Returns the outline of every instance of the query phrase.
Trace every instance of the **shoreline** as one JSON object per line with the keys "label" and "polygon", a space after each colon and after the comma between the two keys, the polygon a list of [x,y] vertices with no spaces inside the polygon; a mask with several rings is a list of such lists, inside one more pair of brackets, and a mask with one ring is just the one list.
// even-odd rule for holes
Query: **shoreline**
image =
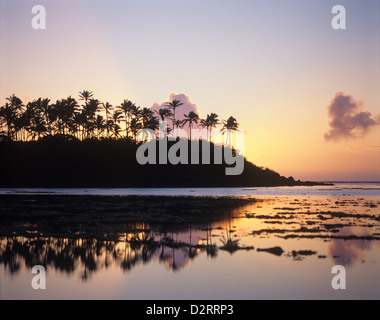
{"label": "shoreline", "polygon": [[245,184],[239,185],[231,184],[186,184],[186,183],[178,185],[157,184],[141,185],[140,184],[134,185],[135,184],[127,185],[93,185],[64,185],[56,184],[58,185],[32,184],[20,184],[16,185],[8,184],[0,184],[0,189],[175,189],[198,188],[244,188],[269,188],[292,187],[302,187],[325,186],[334,186],[334,183],[330,183],[312,182],[307,181],[305,182],[297,182],[290,184]]}

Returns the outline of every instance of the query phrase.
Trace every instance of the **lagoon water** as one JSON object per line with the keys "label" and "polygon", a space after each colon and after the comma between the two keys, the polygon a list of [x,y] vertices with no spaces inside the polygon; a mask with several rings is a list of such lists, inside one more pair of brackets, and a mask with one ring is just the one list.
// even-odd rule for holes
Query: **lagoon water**
{"label": "lagoon water", "polygon": [[[262,201],[235,208],[226,216],[206,224],[168,229],[155,223],[138,224],[138,232],[123,234],[116,242],[86,237],[67,238],[59,236],[0,236],[0,299],[248,299],[380,299],[380,183],[338,183],[333,186],[264,188],[166,189],[0,189],[0,194],[16,195],[125,195],[218,196],[240,196],[255,197]],[[31,283],[33,276],[30,268],[39,262],[47,268],[46,290],[33,290]],[[340,264],[346,268],[346,290],[333,290],[331,283],[333,278],[332,267]],[[155,245],[144,242],[132,241],[133,237],[154,239]],[[224,246],[229,241],[238,245],[232,248]],[[169,237],[172,242],[161,242]]]}
{"label": "lagoon water", "polygon": [[126,195],[181,196],[380,196],[380,182],[326,182],[333,185],[306,187],[267,187],[245,188],[0,188],[0,194],[36,194],[40,193],[49,194],[74,195]]}

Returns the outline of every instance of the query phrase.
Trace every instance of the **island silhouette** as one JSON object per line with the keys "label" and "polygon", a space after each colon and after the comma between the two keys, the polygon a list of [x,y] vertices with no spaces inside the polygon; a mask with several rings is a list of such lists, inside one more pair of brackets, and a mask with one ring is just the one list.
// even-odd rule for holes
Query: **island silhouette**
{"label": "island silhouette", "polygon": [[[190,129],[198,127],[206,129],[208,138],[199,142],[199,158],[204,150],[201,145],[207,144],[213,158],[216,153],[222,154],[225,148],[231,148],[235,157],[243,157],[230,146],[215,144],[211,137],[211,131],[220,126],[220,132],[230,134],[227,141],[232,139],[230,135],[240,127],[233,115],[221,121],[216,113],[208,114],[204,120],[195,113],[183,114],[183,120],[179,120],[178,115],[181,109],[182,102],[178,100],[169,101],[164,108],[154,111],[147,107],[142,108],[126,98],[119,106],[114,107],[109,103],[96,100],[91,91],[84,90],[79,93],[79,99],[82,103],[71,97],[51,103],[50,99],[40,98],[26,104],[14,94],[6,99],[5,105],[0,108],[0,165],[3,171],[0,187],[64,187],[68,188],[95,187],[101,188],[146,187],[240,187],[316,185],[320,183],[297,181],[292,177],[285,177],[270,169],[256,166],[244,158],[244,170],[242,174],[234,176],[225,175],[226,168],[231,167],[224,159],[221,164],[174,164],[141,165],[135,160],[138,147],[143,143],[136,140],[139,129],[149,129],[156,133],[159,128],[159,121],[169,121],[168,132],[184,128]],[[178,141],[167,141],[168,150]],[[189,163],[193,152],[189,146],[188,155]],[[160,139],[157,137],[157,159]],[[188,142],[193,141],[190,135]]]}

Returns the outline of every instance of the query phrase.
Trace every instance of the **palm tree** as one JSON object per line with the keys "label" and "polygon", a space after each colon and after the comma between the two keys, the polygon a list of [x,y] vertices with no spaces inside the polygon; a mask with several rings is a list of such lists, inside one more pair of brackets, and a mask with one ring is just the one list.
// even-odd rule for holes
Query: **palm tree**
{"label": "palm tree", "polygon": [[10,105],[10,107],[16,111],[21,111],[22,107],[24,107],[22,100],[13,94],[13,95],[5,99],[9,101]]}
{"label": "palm tree", "polygon": [[70,134],[70,129],[72,129],[73,125],[73,120],[78,107],[77,101],[70,96],[66,99],[58,100],[54,106],[57,118],[57,127],[58,131],[62,134]]}
{"label": "palm tree", "polygon": [[4,130],[5,120],[2,118],[1,113],[1,107],[0,109],[0,136],[3,137],[4,137],[5,132]]}
{"label": "palm tree", "polygon": [[126,135],[127,138],[129,135],[130,124],[133,112],[136,111],[137,108],[135,104],[131,101],[127,99],[124,99],[120,106],[116,107],[119,109],[124,113],[124,119],[126,127],[125,129]]}
{"label": "palm tree", "polygon": [[27,141],[31,137],[33,141],[35,138],[39,139],[41,135],[48,133],[52,135],[53,127],[52,123],[56,120],[55,111],[52,105],[49,104],[51,100],[47,99],[38,98],[38,99],[28,103],[24,111],[18,116],[17,121],[17,130],[21,132],[21,141]]}
{"label": "palm tree", "polygon": [[[39,104],[38,100],[34,100],[34,101],[27,103],[25,111],[16,119],[15,126],[16,127],[21,131],[21,139],[22,141],[26,141],[31,137],[32,141],[33,140],[38,136],[34,130],[36,127],[34,124],[33,120],[37,117],[43,117],[42,112],[39,108]],[[41,122],[38,118],[37,123]]]}
{"label": "palm tree", "polygon": [[114,137],[117,138],[120,136],[121,127],[119,125],[122,119],[122,112],[118,110],[116,110],[112,115],[112,123]]}
{"label": "palm tree", "polygon": [[[16,140],[27,141],[27,139],[26,134],[27,130],[32,130],[31,125],[31,118],[29,118],[27,114],[25,112],[15,118],[13,124],[13,128],[15,139]],[[33,138],[34,140],[34,135]]]}
{"label": "palm tree", "polygon": [[37,114],[32,120],[31,129],[33,133],[33,134],[37,136],[37,140],[39,140],[41,135],[45,134],[48,130],[46,127],[46,123],[44,119],[43,119],[41,115]]}
{"label": "palm tree", "polygon": [[106,123],[104,119],[101,115],[97,115],[95,122],[95,126],[97,130],[97,137],[100,138],[106,127]]}
{"label": "palm tree", "polygon": [[2,123],[7,125],[7,135],[9,139],[13,140],[14,136],[17,141],[17,133],[22,129],[19,119],[18,121],[19,115],[23,110],[24,106],[22,102],[15,94],[5,99],[8,101],[0,110],[0,118],[2,118]]}
{"label": "palm tree", "polygon": [[215,127],[221,122],[218,119],[218,115],[214,113],[211,113],[210,117],[209,115],[210,130],[213,130],[211,129]]}
{"label": "palm tree", "polygon": [[218,119],[218,115],[214,113],[212,113],[209,115],[208,113],[206,119],[202,119],[201,121],[201,125],[203,128],[207,128],[207,140],[209,140],[209,132],[211,137],[211,131],[213,127],[217,127],[215,126],[220,123]]}
{"label": "palm tree", "polygon": [[153,111],[149,108],[144,107],[141,111],[140,113],[143,125],[143,127],[146,127],[146,125],[154,116]]}
{"label": "palm tree", "polygon": [[46,99],[43,99],[39,98],[36,102],[37,108],[40,112],[46,124],[47,131],[48,131],[51,136],[52,132],[52,124],[55,120],[54,114],[52,105],[50,103],[50,99],[44,98]]}
{"label": "palm tree", "polygon": [[91,120],[95,119],[96,114],[99,110],[101,103],[98,99],[90,99],[85,107],[85,110],[87,115],[90,119]]}
{"label": "palm tree", "polygon": [[[176,138],[177,136],[178,138],[178,128],[182,128],[184,124],[183,125],[183,120],[174,120],[174,117],[172,120],[174,125],[175,125],[177,132]],[[173,133],[175,133],[174,129],[173,128]]]}
{"label": "palm tree", "polygon": [[239,125],[237,122],[236,118],[235,118],[232,116],[231,116],[226,120],[224,120],[222,121],[223,127],[221,130],[223,132],[223,136],[226,131],[227,131],[227,136],[228,146],[231,146],[232,144],[232,138],[231,131],[235,131],[238,129]]}
{"label": "palm tree", "polygon": [[118,124],[114,124],[113,130],[114,132],[114,137],[116,138],[120,137],[121,128]]}
{"label": "palm tree", "polygon": [[142,127],[142,125],[141,124],[137,118],[133,118],[131,121],[130,125],[130,129],[132,133],[134,139],[136,139],[136,137],[138,132]]}
{"label": "palm tree", "polygon": [[106,125],[107,137],[109,137],[109,124],[108,126],[109,121],[109,117],[112,113],[110,112],[113,110],[113,106],[109,103],[108,102],[106,103],[102,103],[102,107],[105,112],[106,118]]}
{"label": "palm tree", "polygon": [[[76,100],[70,96],[66,99],[65,100],[65,104],[64,123],[67,129],[68,128],[72,128],[73,119],[75,114],[78,109],[79,106]],[[70,130],[68,130],[68,134],[70,134]]]}
{"label": "palm tree", "polygon": [[107,134],[107,138],[110,138],[110,133],[111,133],[113,129],[114,123],[112,119],[113,118],[106,120],[105,125],[106,132]]}
{"label": "palm tree", "polygon": [[173,114],[171,110],[169,109],[165,109],[164,108],[157,110],[153,111],[160,117],[161,121],[165,121],[165,118],[168,118],[173,116]]}
{"label": "palm tree", "polygon": [[86,137],[90,136],[92,139],[94,135],[94,130],[96,126],[95,124],[96,118],[96,114],[99,110],[99,105],[100,107],[101,103],[98,99],[90,99],[83,109],[86,116],[86,121],[85,125],[86,129]]}
{"label": "palm tree", "polygon": [[149,108],[143,107],[145,108],[141,109],[140,114],[142,124],[142,128],[151,129],[149,130],[155,131],[159,130],[159,122],[155,116],[154,117],[154,112]]}
{"label": "palm tree", "polygon": [[206,128],[207,130],[207,140],[208,140],[209,124],[208,119],[207,121],[207,117],[206,119],[201,119],[200,125],[202,128]]}
{"label": "palm tree", "polygon": [[184,118],[185,118],[182,122],[182,126],[183,126],[187,123],[189,124],[190,138],[190,142],[192,139],[191,133],[192,125],[193,121],[194,123],[198,124],[199,116],[195,113],[192,110],[188,115],[184,114]]}
{"label": "palm tree", "polygon": [[[176,123],[176,109],[184,104],[178,100],[175,99],[171,102],[166,103],[166,105],[168,108],[173,110],[173,131]],[[178,126],[177,127],[178,129]]]}
{"label": "palm tree", "polygon": [[222,127],[221,131],[227,130],[231,130],[236,131],[238,129],[239,125],[237,122],[236,118],[235,118],[232,116],[231,116],[226,120],[224,120],[222,121],[223,125],[223,129]]}
{"label": "palm tree", "polygon": [[82,90],[84,91],[80,92],[79,93],[80,100],[84,100],[86,105],[88,101],[93,98],[93,93],[92,91]]}
{"label": "palm tree", "polygon": [[132,116],[138,120],[139,122],[142,115],[142,109],[138,106],[134,105],[132,106],[132,110],[131,112]]}
{"label": "palm tree", "polygon": [[143,127],[151,130],[157,133],[157,132],[159,129],[159,122],[157,118],[153,116],[151,116],[147,121],[143,123]]}
{"label": "palm tree", "polygon": [[[192,111],[184,115],[184,120],[176,119],[176,109],[184,104],[180,101],[175,99],[167,103],[167,107],[154,111],[149,108],[142,108],[137,106],[132,102],[126,99],[115,111],[110,103],[102,103],[98,100],[93,98],[93,92],[83,90],[80,94],[80,99],[86,101],[81,110],[76,100],[70,96],[66,99],[58,100],[54,104],[50,104],[50,100],[41,98],[30,102],[25,106],[19,97],[13,95],[5,99],[8,101],[0,109],[0,133],[1,139],[28,141],[37,140],[46,134],[55,135],[53,134],[72,135],[81,140],[88,138],[105,138],[105,130],[108,137],[119,138],[122,131],[120,123],[125,120],[125,136],[135,138],[138,131],[142,128],[147,128],[157,132],[159,128],[158,118],[163,121],[169,117],[173,124],[171,131],[179,128],[188,125],[190,130],[190,140],[192,140],[191,130],[194,125],[199,123],[202,127],[207,128],[207,141],[212,129],[219,124],[218,115],[214,113],[208,114],[205,119],[200,120],[198,115]],[[227,141],[231,142],[231,131],[236,131],[239,125],[233,116],[222,122],[223,126],[221,130],[223,134],[227,131]],[[105,113],[100,113],[100,106]]]}
{"label": "palm tree", "polygon": [[79,139],[83,140],[85,131],[86,119],[87,119],[84,110],[79,111],[81,112],[76,112],[73,119],[73,127],[75,132],[79,132]]}
{"label": "palm tree", "polygon": [[6,103],[5,106],[1,107],[0,112],[0,116],[5,124],[7,128],[7,137],[12,140],[13,138],[13,128],[14,122],[17,117],[17,113],[15,109],[8,103]]}

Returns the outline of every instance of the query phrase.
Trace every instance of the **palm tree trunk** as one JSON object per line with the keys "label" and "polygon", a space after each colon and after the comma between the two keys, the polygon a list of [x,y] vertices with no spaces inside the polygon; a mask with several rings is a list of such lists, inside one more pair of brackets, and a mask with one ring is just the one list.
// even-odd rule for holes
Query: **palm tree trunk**
{"label": "palm tree trunk", "polygon": [[174,129],[176,122],[175,113],[175,109],[177,108],[173,108],[173,131],[174,133]]}
{"label": "palm tree trunk", "polygon": [[128,138],[128,120],[129,120],[127,116],[127,113],[124,114],[125,119],[126,129],[125,130],[126,134],[126,138]]}

